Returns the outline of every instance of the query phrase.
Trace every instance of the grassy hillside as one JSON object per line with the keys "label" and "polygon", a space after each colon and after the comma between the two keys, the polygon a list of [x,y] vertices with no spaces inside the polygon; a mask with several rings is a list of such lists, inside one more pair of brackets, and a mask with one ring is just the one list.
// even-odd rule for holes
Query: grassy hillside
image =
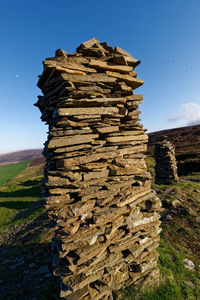
{"label": "grassy hillside", "polygon": [[[43,175],[43,165],[27,165],[27,162],[8,166],[9,176],[5,174],[4,179],[2,173],[2,181],[6,179],[11,178],[10,180],[0,186],[0,299],[8,299],[12,300],[23,299],[55,299],[50,295],[54,284],[52,278],[50,271],[51,247],[51,228],[44,207],[44,203],[40,195],[40,189],[41,179]],[[22,171],[19,173],[20,167]],[[14,177],[17,172],[18,175]]]}
{"label": "grassy hillside", "polygon": [[37,158],[43,157],[42,156],[42,149],[31,149],[27,150],[23,150],[14,152],[12,152],[4,154],[0,154],[0,165],[11,164],[11,163],[22,162],[29,160],[34,160]]}
{"label": "grassy hillside", "polygon": [[22,172],[23,168],[24,170],[25,168],[30,161],[26,161],[24,162],[16,163],[5,165],[0,165],[0,186],[4,184],[8,181],[10,180],[17,175]]}
{"label": "grassy hillside", "polygon": [[[34,174],[34,177],[32,177],[31,168],[24,169],[30,161],[4,166],[0,166],[1,182],[4,182],[4,184],[0,186],[0,233],[9,226],[18,224],[23,223],[37,215],[41,209],[37,210],[41,205],[40,187],[41,174]],[[34,172],[36,171],[34,167]],[[17,174],[19,176],[14,176]],[[8,182],[8,178],[10,179]]]}
{"label": "grassy hillside", "polygon": [[[0,188],[0,299],[21,300],[51,300],[55,299],[54,294],[56,291],[56,279],[52,276],[51,263],[51,242],[53,234],[53,230],[45,211],[44,204],[40,196],[40,182],[43,175],[43,165],[32,164],[25,167],[22,172],[5,183]],[[200,229],[200,219],[199,215],[200,209],[200,174],[195,173],[181,178],[180,182],[176,184],[167,186],[153,184],[153,187],[157,192],[163,204],[161,213],[162,229],[160,245],[158,249],[160,255],[158,263],[161,275],[159,285],[152,288],[135,290],[132,287],[122,292],[124,299],[149,300],[196,300],[200,299]],[[147,157],[148,167],[153,176],[155,163],[153,157]],[[184,262],[184,259],[188,259],[194,263],[194,269],[188,270]]]}

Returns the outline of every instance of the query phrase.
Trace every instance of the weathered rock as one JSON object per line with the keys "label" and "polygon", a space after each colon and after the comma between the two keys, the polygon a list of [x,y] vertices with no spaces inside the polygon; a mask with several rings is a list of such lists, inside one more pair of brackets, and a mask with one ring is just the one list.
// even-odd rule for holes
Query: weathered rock
{"label": "weathered rock", "polygon": [[13,270],[24,265],[25,263],[24,258],[21,258],[21,259],[17,261],[14,265],[11,266],[11,270],[12,268]]}
{"label": "weathered rock", "polygon": [[102,107],[96,108],[98,107],[90,108],[92,107],[88,107],[86,108],[62,108],[58,109],[57,115],[55,116],[68,116],[85,115],[110,115],[117,114],[119,111],[119,109],[115,107]]}
{"label": "weathered rock", "polygon": [[67,57],[66,52],[62,49],[57,49],[55,52],[55,56],[60,57],[68,58]]}
{"label": "weathered rock", "polygon": [[185,267],[186,268],[190,270],[191,271],[195,269],[195,264],[190,260],[186,258],[184,259],[183,260]]}
{"label": "weathered rock", "polygon": [[128,66],[124,66],[108,64],[107,62],[95,60],[91,60],[89,64],[91,67],[101,70],[107,70],[119,72],[124,73],[128,73],[132,71],[133,69],[133,67]]}
{"label": "weathered rock", "polygon": [[68,146],[74,145],[87,143],[92,141],[93,139],[98,138],[98,134],[91,134],[87,135],[80,135],[70,136],[66,138],[67,137],[63,137],[52,139],[51,140],[49,143],[48,148],[50,149],[54,148],[58,148]]}
{"label": "weathered rock", "polygon": [[122,74],[117,72],[106,71],[106,74],[111,78],[115,78],[125,82],[130,86],[133,88],[131,89],[135,89],[141,86],[142,84],[143,86],[144,81],[140,80],[141,79],[136,78],[136,73],[132,76],[126,74]]}
{"label": "weathered rock", "polygon": [[132,135],[128,136],[130,135],[125,136],[127,135],[124,135],[120,136],[108,137],[107,140],[106,138],[107,142],[112,143],[120,142],[129,141],[146,141],[148,140],[148,136],[146,135]]}
{"label": "weathered rock", "polygon": [[[100,43],[96,38],[81,44],[77,49],[77,53],[66,55],[62,49],[57,50],[55,58],[45,59],[44,64],[44,71],[37,84],[45,95],[39,97],[37,105],[42,113],[42,120],[49,124],[49,133],[44,152],[46,159],[43,184],[47,209],[49,217],[55,223],[55,232],[54,245],[56,254],[53,265],[54,273],[59,276],[61,283],[60,296],[66,299],[111,299],[117,294],[118,290],[128,285],[138,283],[145,278],[150,281],[157,270],[156,265],[158,255],[156,251],[160,234],[159,219],[160,200],[151,189],[150,175],[147,171],[144,159],[146,150],[147,136],[139,120],[138,104],[142,103],[143,95],[134,95],[132,90],[142,85],[143,81],[137,78],[137,74],[131,71],[140,63],[127,52],[117,47],[114,49],[106,43]],[[43,266],[34,272],[42,276],[41,280],[49,275],[48,266]]]}
{"label": "weathered rock", "polygon": [[140,61],[137,60],[130,56],[125,55],[121,54],[116,54],[115,56],[114,54],[113,61],[114,63],[118,63],[119,64],[132,66],[134,68],[141,63],[140,62]]}
{"label": "weathered rock", "polygon": [[113,75],[107,76],[105,75],[107,74],[101,73],[90,75],[84,75],[66,74],[62,73],[61,76],[64,81],[68,81],[72,82],[76,84],[81,84],[82,82],[84,86],[84,82],[94,82],[98,83],[99,82],[108,83],[112,83],[116,82],[116,78],[112,77],[111,76]]}
{"label": "weathered rock", "polygon": [[173,208],[177,209],[178,207],[182,206],[181,200],[180,202],[177,198],[176,200],[172,201],[172,204]]}

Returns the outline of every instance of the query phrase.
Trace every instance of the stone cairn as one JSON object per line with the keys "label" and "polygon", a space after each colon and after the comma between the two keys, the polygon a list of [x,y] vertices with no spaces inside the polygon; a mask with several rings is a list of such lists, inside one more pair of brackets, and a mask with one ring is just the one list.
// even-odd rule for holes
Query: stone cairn
{"label": "stone cairn", "polygon": [[74,53],[68,55],[61,49],[57,49],[55,57],[43,60],[44,70],[38,81],[38,86],[42,91],[44,95],[39,97],[36,105],[42,113],[42,118],[49,126],[49,133],[44,152],[46,159],[45,175],[44,182],[46,206],[49,216],[55,223],[55,238],[54,243],[57,255],[54,260],[54,273],[60,277],[61,285],[61,291],[60,296],[65,299],[115,299],[118,290],[133,283],[138,283],[143,279],[147,279],[157,272],[157,248],[160,232],[158,211],[160,207],[160,201],[156,195],[151,189],[151,179],[144,160],[147,140],[147,136],[139,120],[138,104],[142,102],[142,95],[134,95],[132,90],[142,85],[143,81],[137,78],[137,74],[133,70],[140,62],[118,47],[112,48],[106,43],[101,43],[95,38],[80,45]]}
{"label": "stone cairn", "polygon": [[172,143],[167,140],[167,137],[163,136],[160,142],[155,145],[154,154],[156,162],[155,171],[155,183],[160,184],[171,184],[177,182],[178,182],[177,166],[176,162],[174,145],[173,147]]}

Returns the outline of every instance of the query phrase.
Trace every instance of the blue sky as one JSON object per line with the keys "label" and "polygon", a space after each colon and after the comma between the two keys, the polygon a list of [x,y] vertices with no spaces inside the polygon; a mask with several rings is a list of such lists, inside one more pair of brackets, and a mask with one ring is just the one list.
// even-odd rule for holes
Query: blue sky
{"label": "blue sky", "polygon": [[33,148],[41,148],[46,138],[47,127],[40,121],[40,112],[33,105],[41,91],[36,87],[37,77],[42,71],[42,60],[46,57],[52,57],[57,48],[62,48],[69,53],[74,51],[80,43],[96,36],[101,42],[105,41],[113,47],[117,45],[129,52],[136,58],[141,60],[141,64],[136,70],[140,79],[144,80],[144,85],[136,91],[144,95],[144,102],[141,106],[142,113],[141,118],[145,128],[152,131],[200,123],[200,0],[194,0],[146,0],[140,1],[130,0],[126,1],[110,0],[95,1],[87,0],[83,1],[21,0],[0,1],[0,34],[1,40],[0,55],[1,59],[0,78],[0,99],[1,103],[0,118],[1,129],[0,134],[0,153]]}

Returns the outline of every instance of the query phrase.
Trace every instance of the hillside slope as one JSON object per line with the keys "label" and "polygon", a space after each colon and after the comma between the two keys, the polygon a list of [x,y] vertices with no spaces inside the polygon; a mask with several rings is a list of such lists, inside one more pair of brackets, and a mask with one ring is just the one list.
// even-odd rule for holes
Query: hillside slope
{"label": "hillside slope", "polygon": [[42,149],[28,149],[30,150],[25,150],[14,152],[3,154],[0,155],[0,165],[13,163],[20,162],[24,161],[31,160],[42,157]]}
{"label": "hillside slope", "polygon": [[172,129],[170,129],[149,133],[148,152],[149,154],[153,154],[154,149],[154,145],[158,142],[160,137],[164,135],[168,137],[168,139],[174,144],[176,153],[176,158],[178,163],[178,167],[179,173],[187,173],[191,171],[200,171],[200,125],[196,125],[194,126],[190,126]]}
{"label": "hillside slope", "polygon": [[0,186],[4,184],[23,171],[24,168],[31,162],[29,161],[24,161],[26,162],[21,162],[12,164],[4,165],[0,165]]}
{"label": "hillside slope", "polygon": [[[0,299],[21,300],[37,299],[38,300],[50,300],[54,299],[53,294],[54,281],[50,271],[51,247],[51,241],[52,237],[50,224],[45,211],[44,204],[40,194],[40,186],[43,173],[43,163],[34,162],[32,165],[28,164],[17,176],[13,177],[7,182],[0,186]],[[18,164],[9,165],[9,168]],[[0,175],[2,175],[0,167]]]}

